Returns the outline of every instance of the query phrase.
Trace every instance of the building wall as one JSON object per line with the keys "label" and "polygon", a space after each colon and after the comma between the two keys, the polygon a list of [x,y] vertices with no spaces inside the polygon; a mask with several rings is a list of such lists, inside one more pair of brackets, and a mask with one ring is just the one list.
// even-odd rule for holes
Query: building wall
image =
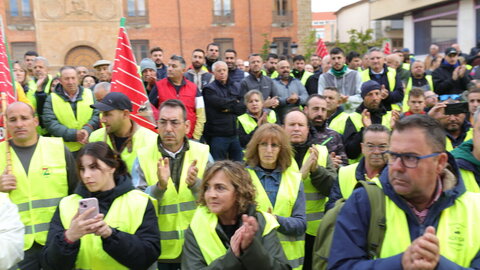
{"label": "building wall", "polygon": [[371,4],[371,11],[370,16],[371,20],[375,20],[380,19],[387,17],[405,13],[417,9],[444,2],[448,2],[452,0],[400,0],[402,1],[394,0],[380,0],[376,1],[371,1],[370,6]]}
{"label": "building wall", "polygon": [[335,42],[336,38],[336,17],[334,12],[316,12],[312,14],[312,27],[317,33],[317,39],[322,38],[323,41],[328,42]]}
{"label": "building wall", "polygon": [[347,32],[352,29],[355,29],[360,31],[364,31],[370,28],[372,28],[368,14],[369,14],[369,4],[367,1],[364,1],[347,6],[341,9],[336,13],[337,19],[337,37],[340,42],[349,42],[349,36]]}

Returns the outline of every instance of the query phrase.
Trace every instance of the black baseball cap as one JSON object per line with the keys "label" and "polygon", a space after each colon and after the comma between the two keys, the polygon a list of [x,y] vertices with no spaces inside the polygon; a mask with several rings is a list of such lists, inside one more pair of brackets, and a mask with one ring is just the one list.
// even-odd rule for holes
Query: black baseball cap
{"label": "black baseball cap", "polygon": [[128,97],[124,94],[120,92],[110,92],[101,101],[91,105],[89,106],[92,108],[98,109],[100,111],[122,110],[128,109],[126,110],[132,111],[132,103]]}
{"label": "black baseball cap", "polygon": [[446,56],[453,54],[458,54],[458,52],[455,48],[451,47],[447,48],[445,51],[445,55],[448,55]]}

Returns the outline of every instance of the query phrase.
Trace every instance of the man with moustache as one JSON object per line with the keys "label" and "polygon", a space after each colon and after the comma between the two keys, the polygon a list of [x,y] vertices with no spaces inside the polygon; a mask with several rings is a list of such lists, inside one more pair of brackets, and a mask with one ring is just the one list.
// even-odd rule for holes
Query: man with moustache
{"label": "man with moustache", "polygon": [[270,53],[269,55],[268,53],[267,59],[265,62],[264,66],[264,70],[262,70],[263,75],[267,76],[273,79],[277,77],[278,76],[278,72],[276,70],[276,65],[278,64],[279,58],[277,54]]}
{"label": "man with moustache", "polygon": [[337,216],[329,259],[329,269],[476,269],[480,268],[480,235],[477,228],[480,221],[480,194],[466,191],[464,184],[452,155],[446,152],[444,130],[437,121],[425,115],[414,115],[398,120],[392,132],[387,158],[388,168],[380,175],[378,183],[385,195],[385,231],[380,253],[373,255],[368,252],[369,219],[372,211],[366,190],[362,188],[355,189]]}
{"label": "man with moustache", "polygon": [[205,66],[204,67],[205,61],[205,52],[201,49],[195,49],[192,54],[192,68],[188,69],[184,74],[185,78],[192,82],[196,84],[199,90],[202,91],[203,87],[209,83],[213,82],[214,78],[213,74],[209,73]]}
{"label": "man with moustache", "polygon": [[150,54],[151,60],[153,60],[156,66],[156,71],[157,75],[156,76],[157,80],[159,80],[163,79],[168,76],[167,75],[167,68],[165,64],[163,63],[163,59],[164,53],[162,48],[158,47],[155,47],[150,50]]}
{"label": "man with moustache", "polygon": [[224,60],[228,67],[229,76],[229,80],[233,81],[235,83],[240,83],[245,77],[245,72],[237,67],[236,62],[237,52],[233,49],[226,49],[224,53]]}

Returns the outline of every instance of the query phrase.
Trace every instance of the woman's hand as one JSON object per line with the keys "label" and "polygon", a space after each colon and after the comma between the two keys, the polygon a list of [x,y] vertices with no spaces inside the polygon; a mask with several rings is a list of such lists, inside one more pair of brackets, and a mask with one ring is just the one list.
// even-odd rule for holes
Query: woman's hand
{"label": "woman's hand", "polygon": [[237,229],[235,233],[232,237],[230,241],[230,247],[235,256],[238,257],[241,255],[241,246],[243,231],[243,226],[242,226],[238,229]]}
{"label": "woman's hand", "polygon": [[244,251],[250,246],[254,239],[255,235],[258,230],[258,223],[255,217],[249,216],[245,215],[242,215],[242,220],[243,224],[242,227],[244,228],[243,231],[241,239],[241,250]]}
{"label": "woman's hand", "polygon": [[75,242],[85,235],[91,233],[95,233],[99,228],[97,224],[98,223],[103,220],[103,214],[99,214],[93,218],[87,219],[88,216],[96,209],[91,208],[80,214],[76,214],[73,218],[71,222],[70,227],[65,233],[65,237],[71,242]]}

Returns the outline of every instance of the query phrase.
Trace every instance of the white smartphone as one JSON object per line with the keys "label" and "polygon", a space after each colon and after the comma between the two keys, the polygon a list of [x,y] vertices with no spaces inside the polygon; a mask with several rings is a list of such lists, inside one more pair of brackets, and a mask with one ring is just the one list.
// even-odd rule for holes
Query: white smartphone
{"label": "white smartphone", "polygon": [[86,219],[90,219],[95,217],[95,216],[99,214],[99,209],[98,202],[97,198],[92,197],[94,198],[89,198],[81,199],[79,202],[79,214],[83,214],[85,212],[89,209],[93,208],[95,209],[92,213],[88,215]]}

